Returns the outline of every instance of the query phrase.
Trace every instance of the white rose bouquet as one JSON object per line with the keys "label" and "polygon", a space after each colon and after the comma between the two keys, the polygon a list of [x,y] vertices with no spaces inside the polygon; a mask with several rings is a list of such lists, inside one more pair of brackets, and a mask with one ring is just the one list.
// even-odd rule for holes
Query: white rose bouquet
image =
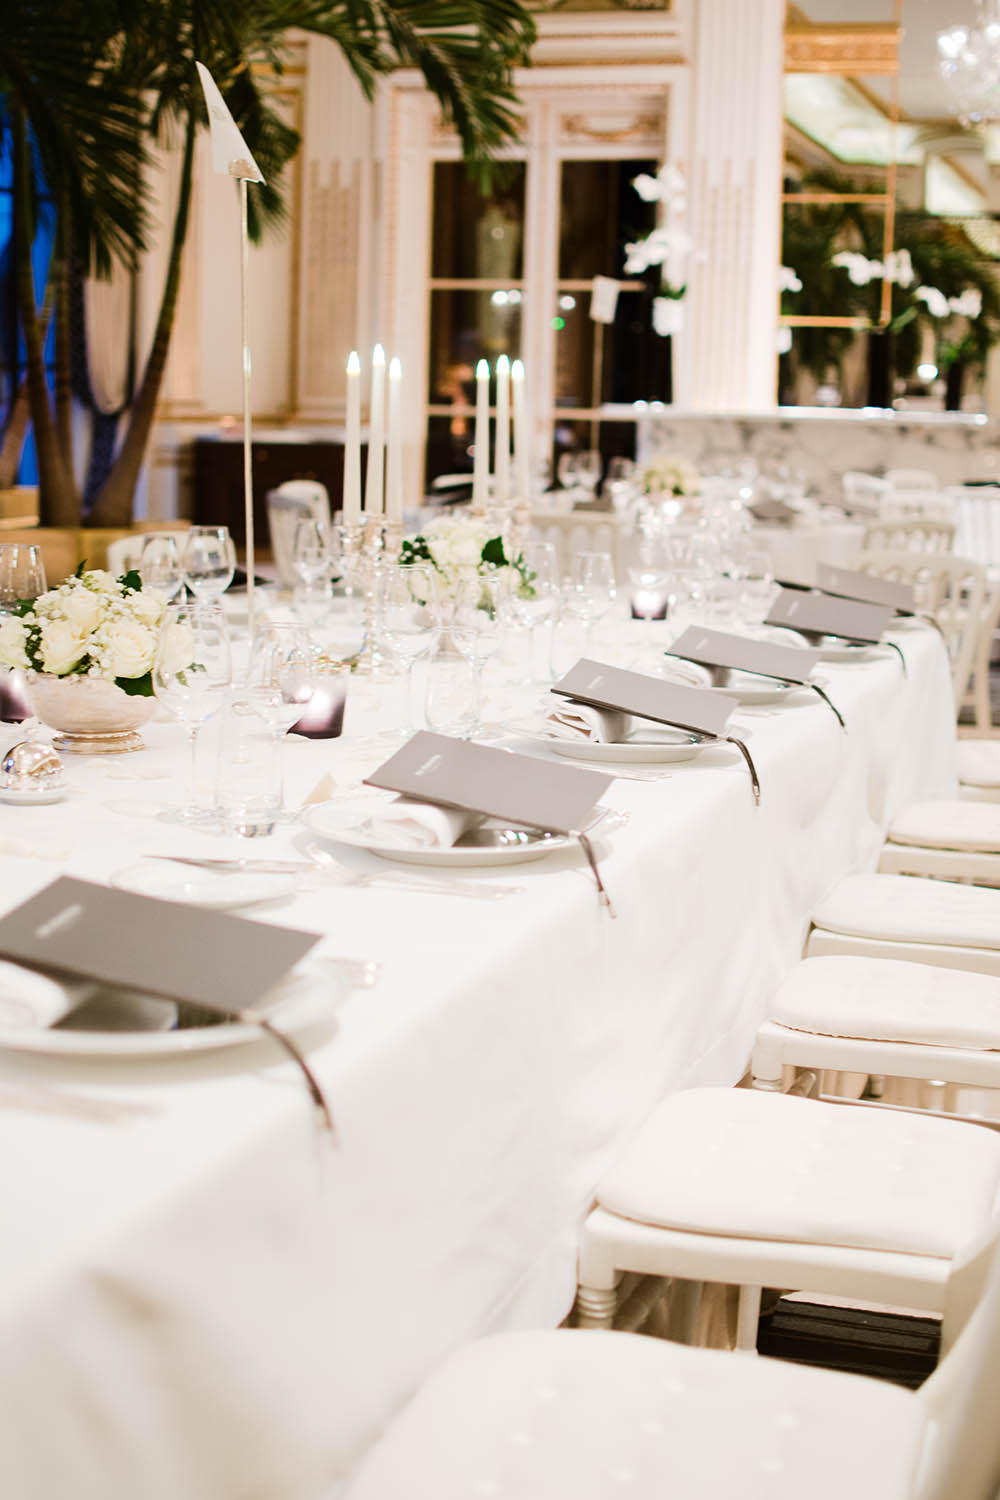
{"label": "white rose bouquet", "polygon": [[449,514],[432,520],[427,526],[424,533],[403,541],[400,557],[400,564],[430,563],[438,573],[445,593],[453,589],[460,576],[474,571],[483,576],[511,568],[516,574],[515,586],[519,587],[527,581],[523,558],[507,559],[502,536],[496,535],[489,523],[479,517]]}
{"label": "white rose bouquet", "polygon": [[103,570],[86,570],[82,564],[75,575],[32,601],[22,601],[16,613],[0,617],[0,665],[56,676],[84,675],[111,681],[129,695],[152,696],[153,689],[151,674],[165,602],[156,592],[143,592],[139,574],[133,570],[118,578]]}
{"label": "white rose bouquet", "polygon": [[682,457],[672,454],[658,454],[653,456],[642,471],[642,485],[645,493],[665,492],[675,496],[696,496],[700,490],[700,479],[697,469]]}

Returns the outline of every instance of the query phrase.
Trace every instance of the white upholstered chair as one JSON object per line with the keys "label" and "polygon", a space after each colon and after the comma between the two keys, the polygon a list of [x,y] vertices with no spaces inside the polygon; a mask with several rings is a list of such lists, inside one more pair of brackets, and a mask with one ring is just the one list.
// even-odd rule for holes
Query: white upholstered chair
{"label": "white upholstered chair", "polygon": [[759,1027],[751,1058],[752,1087],[775,1092],[796,1083],[799,1070],[861,1074],[880,1079],[920,1080],[935,1083],[934,1102],[937,1107],[957,1088],[1000,1089],[1000,977],[942,968],[912,961],[845,955],[806,958],[794,967],[769,1003],[767,1018]]}
{"label": "white upholstered chair", "polygon": [[296,526],[302,519],[314,519],[330,525],[329,495],[324,485],[314,480],[289,480],[267,493],[267,511],[272,555],[279,583],[283,587],[293,587],[296,581],[294,565],[294,543]]}
{"label": "white upholstered chair", "polygon": [[891,492],[891,486],[887,480],[862,471],[847,470],[841,475],[844,508],[850,512],[862,515],[878,515],[884,498]]}
{"label": "white upholstered chair", "polygon": [[949,553],[952,549],[955,533],[954,522],[922,517],[894,520],[881,519],[869,522],[865,528],[862,545],[864,550],[893,551],[925,553]]}
{"label": "white upholstered chair", "polygon": [[959,739],[956,748],[956,761],[960,786],[960,796],[964,799],[975,801],[1000,801],[1000,739]]}
{"label": "white upholstered chair", "polygon": [[533,535],[539,540],[551,543],[555,548],[561,577],[569,576],[573,556],[579,551],[606,551],[612,556],[616,580],[620,586],[627,580],[627,570],[624,551],[624,532],[617,516],[612,512],[571,511],[566,513],[537,510],[532,513],[531,522]]}
{"label": "white upholstered chair", "polygon": [[159,530],[135,531],[109,542],[106,549],[107,569],[117,578],[130,569],[138,567],[145,544],[151,537],[171,536],[176,540],[179,553],[183,548],[187,527],[186,521],[174,528],[166,528]]}
{"label": "white upholstered chair", "polygon": [[851,875],[840,881],[814,910],[805,949],[805,957],[844,953],[875,957],[908,959],[951,968],[1000,975],[1000,891],[936,880],[886,873]]}
{"label": "white upholstered chair", "polygon": [[910,583],[914,586],[918,608],[934,617],[946,642],[951,668],[956,715],[965,699],[985,622],[987,585],[985,569],[978,563],[951,555],[889,551],[864,550],[857,556],[855,568],[876,576]]}
{"label": "white upholstered chair", "polygon": [[910,804],[896,815],[889,827],[878,865],[880,871],[905,875],[924,876],[1000,887],[1000,805],[986,805],[969,800],[947,800]]}
{"label": "white upholstered chair", "polygon": [[969,1248],[994,1234],[1000,1184],[1000,1136],[977,1126],[905,1111],[876,1111],[749,1089],[704,1088],[675,1093],[657,1107],[597,1186],[596,1205],[583,1226],[578,1256],[577,1316],[583,1326],[610,1327],[616,1308],[618,1283],[625,1272],[740,1286],[737,1347],[755,1348],[761,1287],[783,1287],[943,1312],[950,1276]]}
{"label": "white upholstered chair", "polygon": [[930,471],[918,468],[909,468],[899,467],[886,470],[885,479],[892,489],[902,491],[911,491],[919,489],[937,491],[941,488],[939,479]]}
{"label": "white upholstered chair", "polygon": [[1000,1261],[984,1254],[969,1271],[960,1333],[932,1374],[916,1392],[870,1378],[769,1359],[737,1359],[723,1351],[695,1349],[631,1333],[565,1329],[506,1333],[461,1347],[437,1370],[375,1445],[348,1490],[347,1500],[589,1500],[625,1495],[640,1500],[734,1500],[843,1500],[846,1495],[882,1500],[994,1500],[1000,1473]]}

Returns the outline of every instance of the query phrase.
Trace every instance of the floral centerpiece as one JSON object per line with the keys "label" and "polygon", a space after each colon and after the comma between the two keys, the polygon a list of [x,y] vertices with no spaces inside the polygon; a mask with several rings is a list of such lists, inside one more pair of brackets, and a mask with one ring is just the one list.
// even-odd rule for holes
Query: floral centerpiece
{"label": "floral centerpiece", "polygon": [[154,712],[152,670],[165,601],[156,591],[143,591],[139,574],[133,570],[118,578],[103,570],[86,570],[82,563],[76,574],[34,600],[22,600],[15,613],[0,617],[0,665],[25,670],[34,709],[43,721],[65,732],[58,748],[99,748],[110,750],[137,748],[142,743],[133,730]]}
{"label": "floral centerpiece", "polygon": [[431,520],[423,533],[402,542],[399,562],[404,565],[428,563],[437,571],[443,591],[447,594],[453,591],[460,577],[475,573],[485,576],[508,572],[512,588],[520,589],[529,582],[522,556],[512,560],[507,557],[503,539],[487,519],[466,514],[450,514]]}
{"label": "floral centerpiece", "polygon": [[644,493],[649,494],[685,497],[696,496],[700,491],[700,479],[697,469],[684,458],[675,454],[660,453],[652,456],[643,468],[641,481]]}

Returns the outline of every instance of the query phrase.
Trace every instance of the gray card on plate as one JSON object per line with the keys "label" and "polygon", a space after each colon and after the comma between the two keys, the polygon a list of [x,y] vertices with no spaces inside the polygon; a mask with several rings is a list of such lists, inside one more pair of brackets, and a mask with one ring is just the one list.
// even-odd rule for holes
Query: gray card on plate
{"label": "gray card on plate", "polygon": [[745,671],[790,683],[805,684],[819,659],[818,650],[797,646],[771,643],[692,625],[667,648],[666,654],[691,661],[707,667],[721,667]]}
{"label": "gray card on plate", "polygon": [[118,890],[63,875],[0,919],[0,955],[35,968],[85,976],[108,984],[213,1008],[240,1010],[251,1007],[319,941],[318,934],[254,922],[230,914]]}
{"label": "gray card on plate", "polygon": [[894,612],[890,606],[863,602],[821,593],[809,593],[794,589],[782,589],[770,608],[765,624],[787,626],[796,630],[869,643],[879,642]]}
{"label": "gray card on plate", "polygon": [[753,503],[748,507],[754,517],[759,521],[765,523],[780,523],[790,524],[797,519],[798,513],[795,509],[779,499],[763,499]]}
{"label": "gray card on plate", "polygon": [[818,562],[816,569],[816,585],[822,592],[855,600],[890,606],[898,612],[912,613],[916,610],[915,591],[912,584],[873,576],[866,573]]}
{"label": "gray card on plate", "polygon": [[661,678],[618,668],[582,658],[550,689],[554,693],[595,707],[618,710],[634,716],[715,737],[722,735],[736,704],[731,700],[705,691],[669,682]]}
{"label": "gray card on plate", "polygon": [[601,796],[614,780],[611,776],[422,730],[416,734],[394,755],[365,779],[367,784],[397,792],[409,797],[482,814],[508,823],[566,834],[586,827]]}

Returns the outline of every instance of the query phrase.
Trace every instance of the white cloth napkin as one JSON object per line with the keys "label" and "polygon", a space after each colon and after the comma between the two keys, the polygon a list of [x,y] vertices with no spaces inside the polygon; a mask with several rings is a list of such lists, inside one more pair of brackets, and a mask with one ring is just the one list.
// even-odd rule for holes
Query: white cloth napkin
{"label": "white cloth napkin", "polygon": [[483,820],[482,815],[400,797],[369,817],[368,825],[372,835],[382,842],[405,848],[444,848],[453,846],[462,835]]}
{"label": "white cloth napkin", "polygon": [[709,669],[697,663],[674,657],[666,656],[659,672],[665,679],[678,685],[698,688],[712,686],[712,675]]}
{"label": "white cloth napkin", "polygon": [[631,728],[631,718],[623,712],[569,702],[563,706],[552,710],[545,720],[545,733],[547,737],[572,740],[580,740],[598,743],[620,743],[627,739]]}
{"label": "white cloth napkin", "polygon": [[95,981],[81,980],[60,981],[0,959],[0,1028],[44,1029],[54,1024],[72,1009],[94,994],[99,987]]}

